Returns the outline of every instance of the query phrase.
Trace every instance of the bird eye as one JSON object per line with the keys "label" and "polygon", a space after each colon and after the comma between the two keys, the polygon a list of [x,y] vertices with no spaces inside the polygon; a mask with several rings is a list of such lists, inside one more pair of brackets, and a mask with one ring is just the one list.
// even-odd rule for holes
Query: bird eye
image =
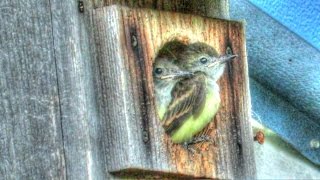
{"label": "bird eye", "polygon": [[162,68],[156,68],[155,71],[155,73],[159,75],[160,73],[161,75],[163,71]]}
{"label": "bird eye", "polygon": [[203,57],[203,58],[200,59],[200,61],[202,64],[206,64],[208,61],[208,59]]}

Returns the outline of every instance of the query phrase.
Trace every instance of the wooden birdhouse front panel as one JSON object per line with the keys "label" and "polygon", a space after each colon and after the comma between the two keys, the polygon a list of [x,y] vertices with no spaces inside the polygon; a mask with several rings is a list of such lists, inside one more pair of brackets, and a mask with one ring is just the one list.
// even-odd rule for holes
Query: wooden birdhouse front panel
{"label": "wooden birdhouse front panel", "polygon": [[[106,159],[107,165],[106,170],[112,173],[136,175],[155,173],[162,177],[175,176],[217,178],[231,178],[247,176],[250,172],[249,164],[253,162],[252,136],[249,124],[250,106],[249,102],[246,53],[245,48],[244,29],[242,23],[227,20],[204,18],[199,16],[143,9],[132,9],[119,6],[110,6],[93,11],[93,23],[97,57],[100,71],[100,87],[96,90],[99,92],[101,117],[101,125],[105,127],[104,138],[104,144],[107,154]],[[239,56],[227,64],[223,75],[219,80],[221,103],[218,113],[205,129],[212,139],[213,143],[204,142],[195,145],[196,152],[190,152],[180,144],[174,144],[162,128],[155,106],[155,98],[153,78],[152,73],[154,60],[158,52],[164,44],[173,40],[178,40],[184,43],[204,42],[217,50],[220,55],[231,53]]]}

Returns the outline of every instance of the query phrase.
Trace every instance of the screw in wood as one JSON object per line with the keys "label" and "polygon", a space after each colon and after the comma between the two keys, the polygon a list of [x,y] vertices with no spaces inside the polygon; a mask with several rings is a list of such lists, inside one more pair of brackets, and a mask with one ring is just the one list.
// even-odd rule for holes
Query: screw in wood
{"label": "screw in wood", "polygon": [[83,1],[79,1],[78,4],[79,12],[82,13],[84,12],[84,5]]}
{"label": "screw in wood", "polygon": [[312,139],[310,142],[310,146],[312,149],[316,149],[320,148],[320,143],[318,139]]}
{"label": "screw in wood", "polygon": [[132,35],[131,40],[132,46],[135,47],[137,46],[138,42],[137,41],[137,37],[134,35]]}

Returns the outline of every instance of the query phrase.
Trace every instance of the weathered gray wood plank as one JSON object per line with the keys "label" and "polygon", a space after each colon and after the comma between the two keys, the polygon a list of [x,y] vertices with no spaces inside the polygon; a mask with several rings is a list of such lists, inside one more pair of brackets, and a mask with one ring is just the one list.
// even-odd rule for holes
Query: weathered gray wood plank
{"label": "weathered gray wood plank", "polygon": [[65,179],[63,147],[60,116],[59,99],[53,43],[51,18],[49,1],[45,0],[34,0],[22,1],[18,0],[8,1],[0,1],[0,114],[0,179]]}
{"label": "weathered gray wood plank", "polygon": [[229,19],[229,0],[128,0],[93,0],[95,8],[100,7],[114,5],[116,4],[133,8],[144,8],[161,10],[166,11],[171,11],[191,14],[195,15],[199,15],[209,17]]}
{"label": "weathered gray wood plank", "polygon": [[54,47],[57,64],[58,83],[61,108],[61,116],[66,163],[66,175],[67,179],[109,179],[104,162],[105,155],[103,145],[103,138],[105,138],[102,132],[96,101],[93,72],[98,71],[98,67],[93,60],[94,54],[91,54],[95,47],[90,43],[91,37],[91,28],[90,11],[92,8],[90,1],[85,1],[85,9],[84,13],[80,13],[78,9],[78,1],[68,1],[52,0],[51,5],[53,28]]}
{"label": "weathered gray wood plank", "polygon": [[[9,178],[37,179],[56,178],[60,179],[69,178],[87,178],[104,179],[108,177],[105,170],[103,150],[97,115],[93,85],[92,72],[96,66],[92,65],[89,43],[90,39],[90,4],[86,3],[86,14],[79,14],[77,6],[77,1],[61,3],[60,1],[43,1],[41,2],[14,2],[1,4],[1,51],[1,97],[1,120],[6,123],[1,123],[1,151],[3,159],[0,166],[2,177]],[[64,143],[65,155],[62,149]]]}
{"label": "weathered gray wood plank", "polygon": [[[138,174],[146,171],[153,172],[159,171],[198,177],[225,178],[246,177],[255,177],[251,130],[248,122],[250,113],[246,56],[245,52],[243,30],[241,23],[212,19],[207,19],[196,16],[147,10],[130,9],[117,6],[94,10],[94,22],[97,58],[99,63],[101,80],[101,91],[102,103],[103,121],[106,128],[105,138],[108,170],[114,173],[129,173]],[[214,122],[210,124],[211,135],[216,141],[215,146],[201,146],[202,153],[194,156],[190,155],[181,146],[172,144],[170,140],[164,133],[159,121],[155,115],[153,95],[152,73],[152,63],[159,48],[166,42],[175,38],[179,38],[193,42],[201,41],[209,44],[216,48],[221,54],[225,53],[227,46],[231,47],[235,54],[239,54],[239,59],[230,64],[226,74],[220,82],[222,103],[221,109]]]}

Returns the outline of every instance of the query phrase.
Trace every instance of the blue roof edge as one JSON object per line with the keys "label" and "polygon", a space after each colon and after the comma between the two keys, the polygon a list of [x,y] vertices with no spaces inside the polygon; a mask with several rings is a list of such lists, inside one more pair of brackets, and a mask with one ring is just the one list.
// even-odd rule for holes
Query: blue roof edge
{"label": "blue roof edge", "polygon": [[320,139],[320,52],[300,37],[246,0],[230,0],[230,15],[232,19],[246,19],[246,27],[247,49],[250,78],[250,85],[252,105],[253,111],[261,117],[262,123],[278,134],[286,141],[291,144],[306,157],[311,161],[319,165],[320,163],[320,148],[314,150],[310,146],[311,139]]}

